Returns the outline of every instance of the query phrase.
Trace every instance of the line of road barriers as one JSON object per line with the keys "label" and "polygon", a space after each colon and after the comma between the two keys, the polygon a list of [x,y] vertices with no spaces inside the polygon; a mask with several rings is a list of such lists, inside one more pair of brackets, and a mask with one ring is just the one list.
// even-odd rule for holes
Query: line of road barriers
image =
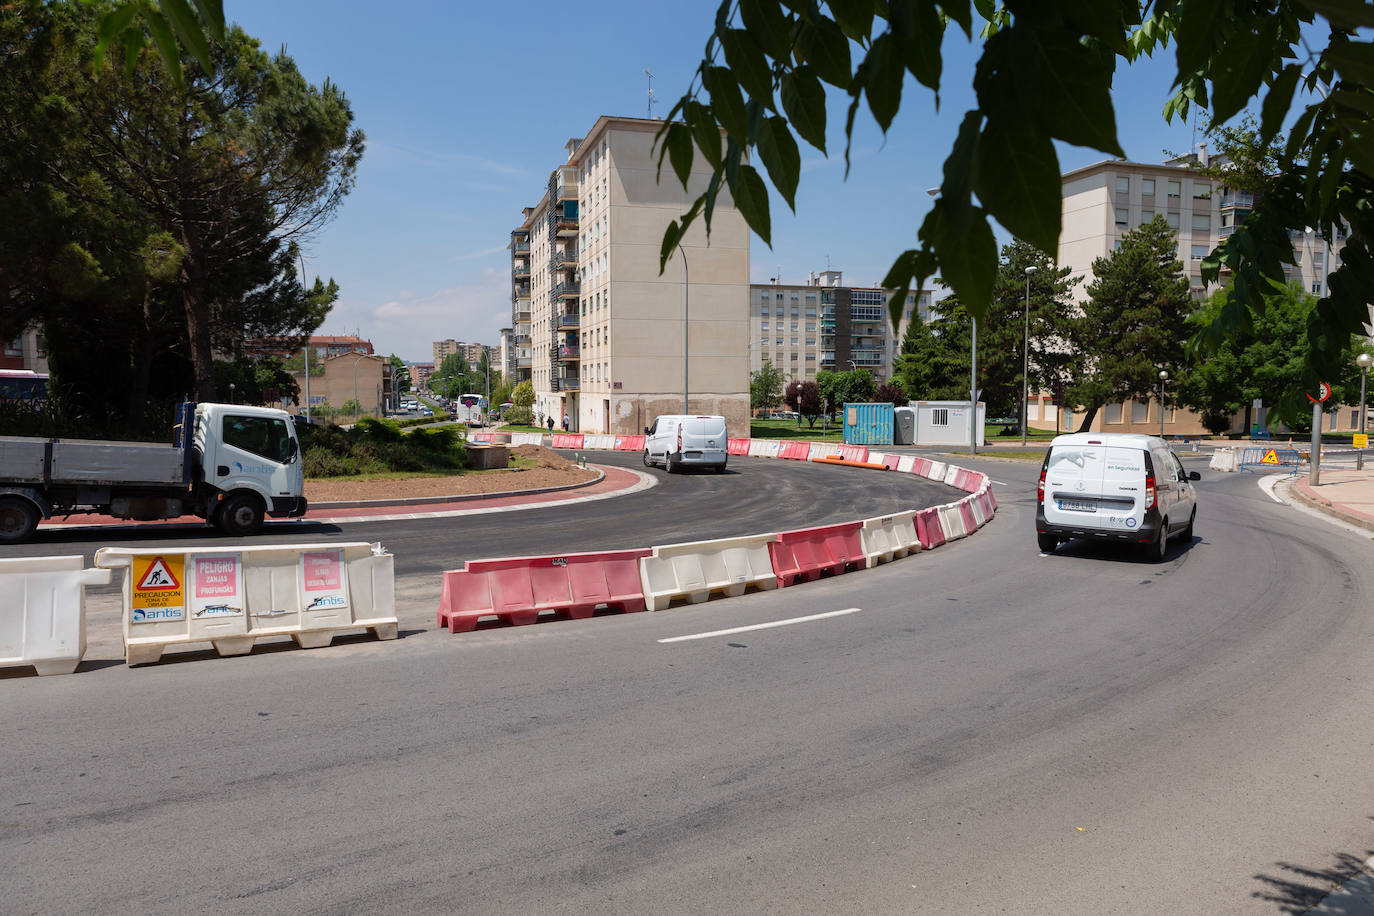
{"label": "line of road barriers", "polygon": [[[195,548],[100,548],[93,569],[84,569],[82,556],[0,559],[0,667],[33,666],[40,675],[74,673],[86,651],[86,586],[110,583],[114,569],[124,569],[121,622],[126,664],[157,663],[166,647],[208,641],[220,656],[248,654],[258,639],[287,636],[301,648],[327,647],[340,632],[363,629],[384,640],[397,638],[393,556],[378,544],[347,543]],[[838,524],[630,550],[466,561],[462,569],[444,572],[437,623],[454,633],[471,631],[486,617],[517,625],[534,623],[544,611],[584,619],[602,608],[627,612],[664,609],[676,601],[695,603],[754,590],[778,588],[878,565],[973,534],[993,518],[998,505],[986,474],[912,455],[887,455],[861,447],[802,442],[782,449],[777,442],[730,440],[732,454],[814,461],[915,474],[968,493],[943,505]]]}

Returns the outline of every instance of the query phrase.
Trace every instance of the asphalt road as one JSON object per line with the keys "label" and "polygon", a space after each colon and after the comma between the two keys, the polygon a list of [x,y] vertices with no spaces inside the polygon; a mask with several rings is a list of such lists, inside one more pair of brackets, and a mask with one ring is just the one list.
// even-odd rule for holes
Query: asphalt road
{"label": "asphalt road", "polygon": [[[0,891],[11,913],[114,909],[148,912],[779,912],[1276,913],[1307,909],[1374,846],[1368,597],[1374,592],[1369,543],[1271,502],[1248,475],[1207,475],[1200,484],[1199,537],[1158,564],[1080,541],[1042,557],[1033,541],[1034,465],[967,461],[998,480],[999,517],[975,537],[875,569],[793,588],[662,611],[454,635],[432,630],[391,643],[352,641],[326,649],[185,660],[135,670],[116,665],[67,677],[0,680],[5,782]],[[663,487],[621,500],[512,515],[311,533],[388,543],[403,578],[422,557],[496,555],[547,537],[606,547],[643,543],[637,524],[676,539],[875,514],[930,496],[893,475],[743,461],[738,475],[666,478]],[[848,609],[855,612],[785,626],[664,644],[658,640]],[[92,546],[81,539],[41,545],[47,553]]]}

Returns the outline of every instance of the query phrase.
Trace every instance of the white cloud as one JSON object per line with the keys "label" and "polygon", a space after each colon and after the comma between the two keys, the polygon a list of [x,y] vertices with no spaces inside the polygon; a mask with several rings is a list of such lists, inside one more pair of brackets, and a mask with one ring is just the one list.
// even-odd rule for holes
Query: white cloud
{"label": "white cloud", "polygon": [[358,334],[372,341],[376,351],[385,354],[394,353],[405,360],[427,361],[432,357],[432,342],[450,338],[494,345],[499,343],[499,330],[509,325],[511,314],[509,272],[486,268],[461,285],[424,292],[401,291],[395,298],[380,304],[339,301],[319,334]]}

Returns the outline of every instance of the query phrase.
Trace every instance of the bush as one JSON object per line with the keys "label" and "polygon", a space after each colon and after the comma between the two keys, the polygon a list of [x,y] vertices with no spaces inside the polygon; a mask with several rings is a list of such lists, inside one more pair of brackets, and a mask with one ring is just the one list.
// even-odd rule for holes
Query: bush
{"label": "bush", "polygon": [[515,406],[507,410],[503,419],[508,423],[514,425],[533,425],[533,413],[530,407]]}
{"label": "bush", "polygon": [[310,426],[301,432],[305,475],[310,478],[366,475],[390,472],[424,472],[461,470],[465,465],[465,449],[455,427],[416,430],[406,435],[394,421],[365,418],[349,430],[331,426]]}

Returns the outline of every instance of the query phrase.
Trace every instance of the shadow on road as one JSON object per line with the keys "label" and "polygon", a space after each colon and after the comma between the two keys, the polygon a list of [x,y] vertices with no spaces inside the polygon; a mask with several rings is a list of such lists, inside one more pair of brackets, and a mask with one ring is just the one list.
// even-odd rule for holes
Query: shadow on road
{"label": "shadow on road", "polygon": [[[1253,898],[1277,905],[1280,912],[1291,914],[1303,914],[1319,904],[1329,894],[1361,872],[1363,863],[1374,851],[1368,849],[1362,857],[1344,853],[1334,853],[1332,864],[1324,868],[1312,868],[1285,862],[1274,863],[1279,875],[1259,874],[1254,877],[1264,886],[1252,894]],[[1332,916],[1347,912],[1342,909],[1328,909]],[[1369,909],[1356,909],[1359,914],[1367,913]]]}
{"label": "shadow on road", "polygon": [[[1119,543],[1094,539],[1075,539],[1059,545],[1054,552],[1055,556],[1074,557],[1084,559],[1145,564],[1155,564],[1153,545],[1140,545],[1123,542]],[[1164,560],[1166,562],[1185,556],[1197,546],[1203,544],[1203,538],[1195,536],[1186,543],[1180,537],[1170,541]]]}

